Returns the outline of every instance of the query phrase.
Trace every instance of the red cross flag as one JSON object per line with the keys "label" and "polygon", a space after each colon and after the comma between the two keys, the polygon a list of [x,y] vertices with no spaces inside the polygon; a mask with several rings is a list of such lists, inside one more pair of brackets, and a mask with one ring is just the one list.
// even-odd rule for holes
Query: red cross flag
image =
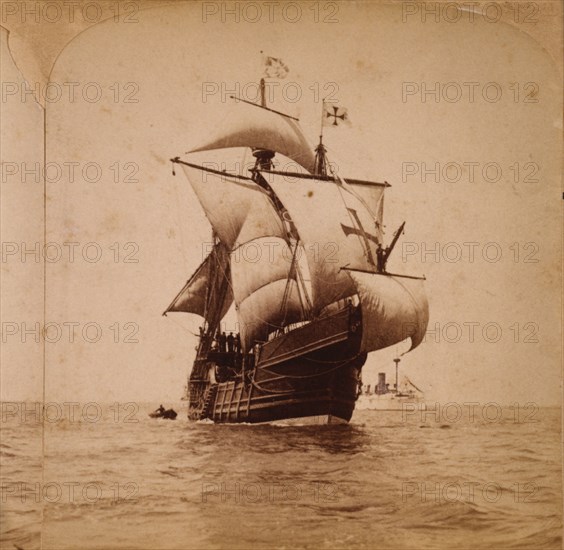
{"label": "red cross flag", "polygon": [[344,107],[339,107],[332,105],[328,104],[324,104],[323,113],[323,120],[322,122],[323,126],[337,126],[345,124],[350,126],[350,122],[347,109]]}

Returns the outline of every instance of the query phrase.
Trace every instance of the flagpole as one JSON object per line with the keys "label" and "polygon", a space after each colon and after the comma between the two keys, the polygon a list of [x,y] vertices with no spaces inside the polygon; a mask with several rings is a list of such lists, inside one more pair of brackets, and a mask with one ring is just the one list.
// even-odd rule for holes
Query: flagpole
{"label": "flagpole", "polygon": [[315,160],[315,173],[323,176],[327,175],[327,171],[325,153],[325,149],[322,142],[323,132],[323,118],[325,110],[324,103],[324,97],[322,100],[322,112],[320,130],[320,138],[319,143],[315,150],[316,155]]}
{"label": "flagpole", "polygon": [[323,118],[325,110],[324,103],[324,97],[322,100],[322,111],[321,115],[320,134],[320,141],[322,140],[323,132]]}

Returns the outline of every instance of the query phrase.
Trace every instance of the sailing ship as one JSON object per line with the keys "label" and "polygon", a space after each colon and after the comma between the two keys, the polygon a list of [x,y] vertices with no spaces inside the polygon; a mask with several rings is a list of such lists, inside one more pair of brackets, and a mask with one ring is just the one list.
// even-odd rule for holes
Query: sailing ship
{"label": "sailing ship", "polygon": [[394,359],[396,367],[395,383],[391,389],[390,384],[386,382],[386,373],[382,372],[378,373],[378,382],[372,391],[370,385],[363,387],[356,404],[356,410],[375,410],[386,411],[425,410],[424,393],[406,375],[399,383],[398,366],[400,358]]}
{"label": "sailing ship", "polygon": [[[181,167],[211,226],[213,248],[164,312],[184,312],[202,316],[197,352],[188,381],[188,417],[193,420],[211,420],[218,423],[256,423],[278,421],[322,423],[346,423],[351,419],[361,384],[361,371],[369,353],[411,338],[411,350],[422,341],[428,321],[428,306],[422,278],[387,273],[386,262],[404,228],[402,224],[386,248],[383,229],[383,197],[389,183],[343,178],[333,172],[322,137],[314,150],[309,144],[296,118],[266,106],[265,81],[260,79],[261,101],[256,104],[234,96],[231,112],[218,129],[187,154],[249,147],[255,160],[248,174],[231,173],[177,157],[172,158],[173,169]],[[233,304],[240,329],[235,335],[221,331],[221,323]],[[278,170],[278,155],[292,163],[292,170]],[[325,117],[344,118],[334,107],[324,110]]]}

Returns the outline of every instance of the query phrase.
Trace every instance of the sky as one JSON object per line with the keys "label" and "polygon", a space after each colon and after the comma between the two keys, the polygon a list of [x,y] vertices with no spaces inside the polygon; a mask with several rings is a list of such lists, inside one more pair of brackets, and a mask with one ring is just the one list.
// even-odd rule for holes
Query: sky
{"label": "sky", "polygon": [[[326,93],[348,109],[351,126],[325,130],[324,141],[341,175],[388,182],[384,218],[388,237],[406,219],[406,230],[389,262],[389,271],[426,276],[432,334],[414,351],[402,357],[401,370],[434,401],[559,404],[561,393],[561,307],[560,146],[561,125],[560,72],[544,45],[513,24],[488,22],[477,16],[473,23],[423,22],[419,17],[403,18],[400,4],[338,4],[337,23],[314,22],[315,13],[304,5],[301,19],[292,24],[279,15],[271,22],[236,22],[211,12],[204,23],[201,4],[153,4],[153,8],[139,11],[134,25],[107,20],[84,29],[63,48],[52,66],[40,57],[34,65],[21,26],[10,35],[2,28],[2,80],[21,87],[26,72],[31,83],[47,77],[64,91],[60,99],[39,105],[29,96],[10,95],[2,104],[2,190],[2,299],[3,342],[0,396],[5,400],[44,399],[50,401],[178,400],[194,356],[199,318],[184,314],[160,315],[201,261],[212,230],[181,171],[173,176],[169,159],[190,150],[225,117],[229,93],[251,94],[262,72],[261,52],[283,59],[290,73],[273,88],[273,106],[300,118],[305,135],[314,145],[319,131],[320,98]],[[395,347],[371,354],[362,372],[365,383],[375,383],[379,371],[393,372],[393,357],[406,347]],[[50,258],[45,271],[32,254],[21,258],[22,243],[44,243],[44,219]],[[43,145],[50,170],[44,199],[42,182],[21,175],[21,168],[43,161]],[[37,324],[50,323],[49,342],[21,333]],[[421,94],[439,84],[440,95]],[[226,162],[238,161],[240,154],[229,153]],[[27,62],[17,63],[18,51]]]}

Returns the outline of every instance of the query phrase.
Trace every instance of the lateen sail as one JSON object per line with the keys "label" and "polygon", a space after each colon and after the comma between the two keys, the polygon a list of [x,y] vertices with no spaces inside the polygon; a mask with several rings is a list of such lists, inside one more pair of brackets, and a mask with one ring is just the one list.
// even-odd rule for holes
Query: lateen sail
{"label": "lateen sail", "polygon": [[[375,248],[380,241],[375,220],[355,191],[360,187],[337,184],[330,180],[290,177],[272,172],[261,172],[289,212],[290,216],[297,227],[306,252],[311,278],[314,311],[318,312],[324,307],[337,300],[357,292],[352,280],[347,271],[341,271],[342,266],[375,272],[376,267]],[[373,184],[377,193],[382,194],[385,185]]]}
{"label": "lateen sail", "polygon": [[354,281],[359,294],[362,312],[363,330],[361,347],[362,351],[369,352],[384,348],[411,337],[411,350],[420,344],[424,337],[429,317],[428,304],[422,280],[353,271],[349,271],[350,275]]}
{"label": "lateen sail", "polygon": [[203,143],[189,152],[194,152],[235,147],[246,147],[266,149],[285,155],[310,172],[314,172],[315,160],[313,149],[307,141],[299,126],[295,120],[260,107],[241,102],[237,102],[223,120],[221,126]]}
{"label": "lateen sail", "polygon": [[227,289],[224,300],[221,304],[220,319],[224,316],[233,302],[233,295],[231,291],[229,258],[228,251],[222,243],[218,243],[197,269],[167,309],[166,312],[186,312],[206,317],[206,298],[207,290],[213,282],[211,292],[218,298],[223,287]]}

